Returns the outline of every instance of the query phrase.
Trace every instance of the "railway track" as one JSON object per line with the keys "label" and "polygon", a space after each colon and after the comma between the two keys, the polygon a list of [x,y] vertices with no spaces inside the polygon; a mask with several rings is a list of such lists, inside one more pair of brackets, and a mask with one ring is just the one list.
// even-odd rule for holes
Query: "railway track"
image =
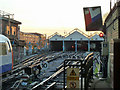
{"label": "railway track", "polygon": [[[59,69],[58,71],[56,67],[56,69],[57,71],[47,78],[35,86],[34,87],[33,86],[31,90],[40,90],[38,89],[45,90],[50,90],[56,87],[57,84],[58,86],[58,84],[62,86],[64,86],[62,85],[63,83],[63,79],[64,65],[62,64],[57,67],[62,67],[60,68]],[[73,65],[80,64],[77,62],[69,62],[71,61],[67,62],[67,64],[73,63],[71,64]],[[70,66],[68,66],[64,69],[66,69]],[[60,77],[62,79],[60,82]],[[63,87],[60,88],[62,89]],[[56,89],[58,89],[57,87]]]}
{"label": "railway track", "polygon": [[[61,62],[61,58],[63,61],[63,59],[68,58],[74,58],[72,57],[78,58],[77,56],[83,55],[84,54],[76,53],[63,53],[61,52],[57,53],[47,54],[45,55],[46,54],[42,55],[37,55],[34,59],[32,56],[30,60],[30,58],[22,63],[21,65],[15,67],[14,70],[18,73],[13,73],[11,76],[11,78],[9,77],[5,79],[4,78],[4,82],[8,80],[9,79],[11,79],[19,76],[23,74],[23,70],[22,69],[27,66],[27,67],[31,67],[31,66],[33,67],[37,65],[40,65],[41,60],[42,61],[46,61],[50,64],[51,62],[51,67],[54,66],[53,68],[56,70],[52,70],[51,68],[51,71],[49,67],[48,70],[47,74],[48,73],[52,73],[46,76],[44,74],[46,73],[41,74],[41,76],[36,78],[38,80],[33,80],[33,83],[30,84],[30,88],[28,89],[36,90],[36,88],[41,88],[39,89],[43,88],[43,90],[47,90],[51,88],[56,87],[59,83],[60,85],[64,83],[61,81],[60,83],[58,79],[61,78],[63,78],[62,74],[64,70],[63,67],[64,64]],[[58,66],[54,63],[58,61],[54,59],[56,59],[59,58],[60,56],[60,62],[58,62],[59,65]],[[80,64],[77,62],[67,62],[69,63],[76,64]],[[22,65],[22,67],[18,67],[20,66]],[[68,68],[67,66],[66,69]],[[80,56],[79,58],[81,58]],[[19,79],[18,81],[20,81]],[[55,65],[52,65],[53,64]],[[54,68],[55,67],[57,68]],[[19,86],[18,87],[19,89]]]}
{"label": "railway track", "polygon": [[44,59],[42,58],[45,57],[48,53],[40,55],[39,54],[28,58],[25,60],[21,62],[19,62],[21,63],[15,66],[14,67],[12,71],[5,73],[1,76],[4,76],[2,78],[2,82],[4,82],[15,77],[19,75],[22,75],[24,73],[23,70],[25,67],[30,65],[34,63],[35,62],[37,62],[38,58],[40,60]]}
{"label": "railway track", "polygon": [[[36,59],[41,57],[41,55],[37,55],[32,57],[30,58],[29,58],[22,62],[18,65],[15,66],[11,72],[5,73],[6,74],[7,74],[8,79],[9,78],[11,77],[8,77],[9,75],[13,76],[18,74],[25,66],[25,65],[23,64],[28,63],[33,60],[33,61],[36,60]],[[5,81],[4,79],[3,82]],[[4,74],[3,73],[3,75],[4,75]]]}
{"label": "railway track", "polygon": [[[22,76],[24,72],[23,69],[25,67],[33,65],[40,64],[41,60],[47,60],[47,57],[46,59],[47,55],[49,55],[51,58],[53,56],[53,52],[52,54],[45,54],[41,55],[36,55],[25,60],[26,61],[21,62],[21,64],[15,66],[13,70],[8,74],[7,73],[7,77],[3,78],[2,77],[2,81],[3,83],[7,81],[11,81],[10,80],[15,78],[18,77]],[[59,56],[61,53],[58,53]]]}
{"label": "railway track", "polygon": [[[30,90],[35,90],[39,88],[40,89],[47,90],[53,87],[57,82],[51,80],[55,79],[58,75],[59,75],[63,73],[64,69],[64,68],[63,66],[62,68],[61,68],[53,74],[46,79],[35,86]],[[65,68],[65,69],[69,68],[67,67]]]}

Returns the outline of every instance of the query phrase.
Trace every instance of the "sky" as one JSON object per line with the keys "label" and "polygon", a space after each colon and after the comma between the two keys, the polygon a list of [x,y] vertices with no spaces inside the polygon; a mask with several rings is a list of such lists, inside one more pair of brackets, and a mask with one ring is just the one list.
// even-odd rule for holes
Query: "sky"
{"label": "sky", "polygon": [[[20,26],[20,30],[24,32],[36,32],[44,34],[47,34],[47,36],[54,34],[56,32],[57,32],[63,35],[65,31],[67,34],[75,28],[77,28],[83,31],[85,31],[85,24],[84,20],[83,7],[90,7],[97,6],[101,6],[102,16],[110,11],[110,0],[0,0],[0,10],[2,10],[9,13],[14,14],[14,19],[23,23]],[[113,3],[117,0],[112,0],[112,4]]]}

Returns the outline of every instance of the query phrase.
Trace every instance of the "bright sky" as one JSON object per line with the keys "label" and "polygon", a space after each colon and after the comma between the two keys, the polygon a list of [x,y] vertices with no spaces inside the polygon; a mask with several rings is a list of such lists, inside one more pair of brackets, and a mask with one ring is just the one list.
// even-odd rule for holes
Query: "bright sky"
{"label": "bright sky", "polygon": [[[101,6],[102,14],[103,15],[107,12],[109,12],[110,6],[109,1],[111,0],[0,0],[0,10],[6,11],[6,12],[14,14],[14,19],[19,21],[22,22],[21,27],[21,31],[28,32],[36,32],[44,34],[50,35],[56,32],[61,33],[59,34],[64,34],[64,31],[67,32],[67,33],[75,28],[79,28],[81,30],[85,31],[85,24],[84,20],[83,7]],[[113,2],[116,0],[112,0]]]}

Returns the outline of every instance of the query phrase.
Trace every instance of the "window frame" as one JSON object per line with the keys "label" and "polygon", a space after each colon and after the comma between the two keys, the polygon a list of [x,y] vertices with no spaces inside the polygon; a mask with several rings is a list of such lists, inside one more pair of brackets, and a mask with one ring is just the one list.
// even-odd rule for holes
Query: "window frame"
{"label": "window frame", "polygon": [[6,42],[0,42],[0,43],[2,46],[1,48],[0,46],[1,50],[0,50],[1,51],[5,50],[3,49],[3,45],[2,45],[3,43],[6,47],[5,48],[6,50],[4,55],[2,51],[2,54],[0,51],[0,55],[0,56],[5,55],[9,54],[8,53],[8,52],[7,48],[8,50]]}

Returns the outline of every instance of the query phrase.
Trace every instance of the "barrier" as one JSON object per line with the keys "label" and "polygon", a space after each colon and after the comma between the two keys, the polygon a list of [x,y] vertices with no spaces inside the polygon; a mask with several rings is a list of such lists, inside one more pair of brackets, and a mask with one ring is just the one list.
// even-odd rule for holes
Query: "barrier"
{"label": "barrier", "polygon": [[[82,89],[81,90],[85,89],[83,90],[88,90],[89,84],[90,84],[92,79],[93,79],[93,55],[94,53],[93,52],[89,54],[84,58],[86,59],[67,59],[64,61],[64,86],[63,86],[65,90],[66,85],[65,84],[66,83],[65,76],[66,73],[65,72],[66,72],[65,67],[67,67],[68,66],[73,68],[78,67],[79,69],[80,74],[81,78],[80,76],[81,80],[81,87],[78,87]],[[72,63],[67,65],[66,66],[66,62],[67,62],[69,61]],[[72,62],[77,62],[77,64],[73,65]]]}

